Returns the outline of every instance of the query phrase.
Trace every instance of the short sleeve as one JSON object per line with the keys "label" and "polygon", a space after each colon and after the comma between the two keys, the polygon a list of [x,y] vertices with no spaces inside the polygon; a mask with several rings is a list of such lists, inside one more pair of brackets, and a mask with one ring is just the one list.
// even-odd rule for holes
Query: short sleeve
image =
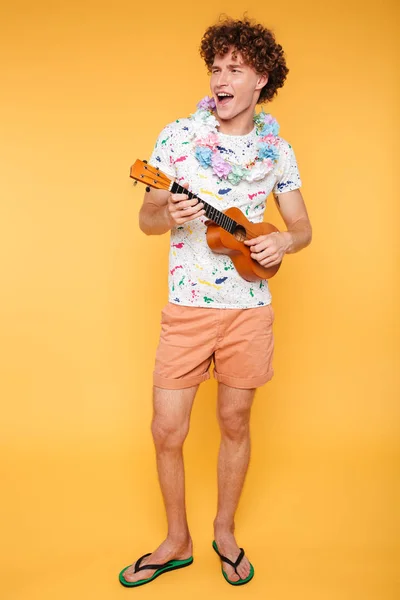
{"label": "short sleeve", "polygon": [[273,189],[273,194],[280,194],[300,188],[302,184],[296,159],[295,154],[291,145],[281,138],[280,155],[276,175],[277,179]]}
{"label": "short sleeve", "polygon": [[155,146],[148,162],[152,166],[157,167],[167,175],[172,178],[176,178],[176,170],[173,158],[173,153],[171,152],[172,142],[174,135],[174,131],[171,125],[167,125],[161,132],[157,139]]}

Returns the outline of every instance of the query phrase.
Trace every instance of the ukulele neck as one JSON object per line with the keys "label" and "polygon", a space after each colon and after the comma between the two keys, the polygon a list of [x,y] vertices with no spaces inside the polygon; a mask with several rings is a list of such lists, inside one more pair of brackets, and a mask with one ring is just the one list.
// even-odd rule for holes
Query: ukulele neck
{"label": "ukulele neck", "polygon": [[226,215],[222,212],[212,206],[205,201],[175,182],[173,182],[170,188],[171,194],[179,193],[185,194],[191,199],[196,199],[204,205],[205,214],[207,218],[215,223],[233,235],[238,223]]}

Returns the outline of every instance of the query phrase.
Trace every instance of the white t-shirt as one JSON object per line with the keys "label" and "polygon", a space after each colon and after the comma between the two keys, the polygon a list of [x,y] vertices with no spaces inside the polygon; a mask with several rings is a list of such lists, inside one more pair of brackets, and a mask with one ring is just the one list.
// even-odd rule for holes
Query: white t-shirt
{"label": "white t-shirt", "polygon": [[[282,193],[302,187],[294,151],[287,141],[279,137],[279,160],[263,180],[250,182],[243,180],[237,185],[231,185],[227,179],[219,180],[210,167],[203,168],[194,155],[193,133],[191,119],[178,119],[164,128],[158,138],[149,162],[180,184],[188,183],[190,191],[221,211],[234,207],[239,208],[251,222],[262,223],[267,198],[271,192]],[[169,302],[189,306],[227,308],[250,308],[271,304],[271,295],[267,281],[249,282],[240,277],[229,256],[214,253],[207,244],[205,222],[208,218],[204,216],[172,228],[170,236],[169,271]],[[229,135],[218,132],[220,152],[228,154],[231,161],[241,165],[247,164],[257,156],[259,138],[255,128],[249,134],[237,136]]]}

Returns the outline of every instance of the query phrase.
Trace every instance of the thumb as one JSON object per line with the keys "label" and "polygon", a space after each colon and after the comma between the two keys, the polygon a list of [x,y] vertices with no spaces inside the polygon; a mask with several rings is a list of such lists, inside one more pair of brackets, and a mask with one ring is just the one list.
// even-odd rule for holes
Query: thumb
{"label": "thumb", "polygon": [[266,237],[262,235],[248,239],[245,240],[244,243],[249,244],[251,245],[256,244],[262,241]]}

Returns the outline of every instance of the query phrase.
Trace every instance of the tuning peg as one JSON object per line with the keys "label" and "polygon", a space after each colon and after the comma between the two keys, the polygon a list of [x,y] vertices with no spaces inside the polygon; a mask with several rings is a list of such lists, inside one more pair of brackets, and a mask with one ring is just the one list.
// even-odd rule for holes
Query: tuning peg
{"label": "tuning peg", "polygon": [[143,160],[142,162],[147,164],[148,161],[147,160]]}
{"label": "tuning peg", "polygon": [[133,186],[136,186],[138,182],[136,180],[133,182]]}
{"label": "tuning peg", "polygon": [[148,186],[146,186],[146,192],[150,192],[150,189],[152,189]]}

